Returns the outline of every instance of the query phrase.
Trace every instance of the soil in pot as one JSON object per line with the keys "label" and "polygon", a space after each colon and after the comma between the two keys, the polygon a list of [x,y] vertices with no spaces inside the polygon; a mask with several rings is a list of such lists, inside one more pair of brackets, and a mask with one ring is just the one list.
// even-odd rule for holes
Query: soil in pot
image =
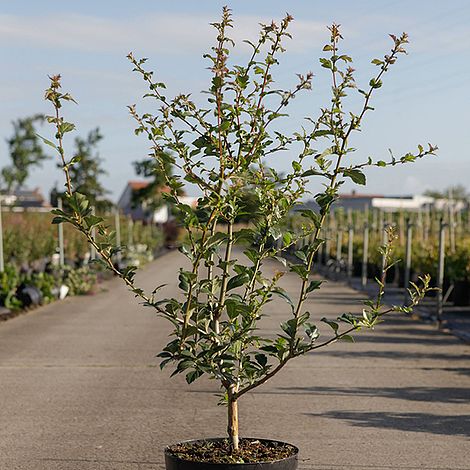
{"label": "soil in pot", "polygon": [[249,464],[272,463],[288,459],[296,462],[298,450],[295,446],[283,442],[249,438],[241,438],[239,444],[239,450],[235,453],[231,451],[230,443],[228,439],[221,438],[219,439],[213,439],[190,441],[180,443],[169,446],[165,452],[167,455],[177,459],[189,462],[211,464]]}

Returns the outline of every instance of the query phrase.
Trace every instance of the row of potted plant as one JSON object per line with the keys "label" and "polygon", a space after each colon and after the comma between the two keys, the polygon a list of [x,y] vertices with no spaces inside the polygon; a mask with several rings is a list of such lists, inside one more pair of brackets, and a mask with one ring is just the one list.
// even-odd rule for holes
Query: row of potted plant
{"label": "row of potted plant", "polygon": [[[454,251],[447,242],[445,253],[444,274],[444,288],[445,292],[453,284],[453,290],[449,292],[448,300],[459,306],[470,305],[470,237],[465,237],[458,240]],[[411,280],[415,281],[426,272],[431,276],[431,284],[435,284],[437,278],[438,256],[438,240],[433,238],[424,243],[416,238],[412,241],[411,250]],[[382,243],[382,234],[372,233],[369,236],[367,274],[369,279],[374,279],[379,276],[382,268],[382,256],[379,249]],[[388,271],[386,282],[404,287],[404,277],[406,251],[404,241],[400,240],[396,244],[394,252],[397,263]],[[362,234],[354,235],[353,246],[353,276],[358,277],[362,275],[362,266],[364,242]],[[329,260],[335,260],[337,256],[337,240],[335,231],[331,231],[329,235],[330,239],[330,251],[328,255],[325,253],[321,261],[326,264]],[[342,248],[342,269],[346,271],[347,244],[344,240]]]}
{"label": "row of potted plant", "polygon": [[13,313],[26,308],[30,308],[49,303],[67,295],[83,295],[93,293],[97,287],[97,273],[89,266],[84,266],[77,268],[70,267],[50,269],[46,271],[22,271],[12,264],[7,264],[3,272],[0,272],[0,306],[4,307]]}
{"label": "row of potted plant", "polygon": [[[58,235],[56,227],[51,225],[52,217],[50,213],[21,212],[11,212],[3,211],[2,215],[3,223],[3,241],[4,259],[19,266],[32,267],[41,270],[45,260],[49,259],[58,251]],[[130,225],[127,218],[121,216],[120,223],[121,238],[127,246],[130,238],[133,244],[146,245],[148,252],[154,252],[164,246],[164,234],[160,228],[146,225],[139,221]],[[66,226],[64,230],[64,245],[65,257],[72,264],[86,257],[89,248],[85,238],[71,228]],[[114,217],[108,216],[104,218],[108,226],[114,227]],[[129,236],[130,227],[132,227],[132,237]]]}

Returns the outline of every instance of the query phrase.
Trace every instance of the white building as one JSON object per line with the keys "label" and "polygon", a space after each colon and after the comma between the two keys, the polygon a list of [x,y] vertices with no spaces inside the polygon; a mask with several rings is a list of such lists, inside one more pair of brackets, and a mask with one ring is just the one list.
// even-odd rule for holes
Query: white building
{"label": "white building", "polygon": [[[163,224],[169,221],[171,217],[171,212],[169,207],[166,203],[157,209],[153,209],[143,201],[141,202],[135,203],[134,198],[134,194],[138,191],[147,187],[150,183],[146,181],[134,181],[136,180],[128,182],[118,202],[118,207],[124,215],[130,215],[133,220],[145,220],[145,221],[157,224]],[[195,207],[197,204],[197,197],[185,196],[183,195],[179,197],[180,201],[188,205]],[[165,187],[160,189],[161,192],[168,193],[170,188]]]}

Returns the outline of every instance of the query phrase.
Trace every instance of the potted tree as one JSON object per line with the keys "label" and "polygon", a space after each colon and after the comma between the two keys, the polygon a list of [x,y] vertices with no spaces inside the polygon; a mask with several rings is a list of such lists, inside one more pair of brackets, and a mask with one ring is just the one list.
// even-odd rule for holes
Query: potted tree
{"label": "potted tree", "polygon": [[[210,63],[212,77],[205,109],[197,106],[187,95],[182,94],[172,99],[166,98],[164,83],[154,80],[153,73],[145,68],[145,59],[128,56],[136,72],[147,82],[149,90],[145,97],[157,103],[155,114],[139,114],[135,105],[128,108],[137,125],[136,134],[142,134],[150,140],[151,155],[160,169],[169,191],[166,196],[186,233],[186,241],[178,249],[189,262],[190,268],[181,268],[178,278],[181,297],[164,299],[158,295],[160,286],[148,295],[134,283],[135,267],[119,270],[112,260],[121,247],[115,245],[114,235],[99,217],[93,215],[87,196],[74,191],[69,169],[78,159],[65,157],[64,136],[75,128],[62,117],[61,108],[64,102],[73,100],[70,94],[61,92],[60,76],[53,76],[44,97],[54,106],[54,114],[47,118],[55,127],[56,142],[44,140],[57,151],[65,174],[68,211],[55,210],[54,223],[71,223],[100,254],[100,262],[122,279],[134,295],[169,321],[172,327],[171,341],[160,352],[161,366],[172,367],[172,375],[185,374],[188,384],[205,375],[219,381],[227,411],[227,438],[180,443],[165,449],[167,468],[207,468],[217,465],[227,468],[260,468],[264,465],[274,468],[296,468],[297,450],[293,445],[259,439],[240,439],[238,429],[238,405],[241,398],[280,372],[292,359],[340,340],[352,340],[352,334],[363,328],[373,328],[389,311],[407,312],[426,294],[430,278],[425,276],[410,288],[410,305],[387,307],[382,305],[385,276],[391,265],[391,246],[394,236],[390,230],[388,243],[382,247],[385,259],[376,299],[364,301],[363,315],[344,314],[336,320],[322,319],[329,332],[323,340],[304,306],[305,300],[321,287],[321,281],[311,278],[314,257],[322,242],[322,226],[341,185],[348,178],[358,184],[365,184],[364,168],[370,166],[386,167],[410,162],[435,152],[436,146],[418,147],[418,151],[387,161],[370,159],[354,165],[348,158],[353,151],[350,141],[354,133],[360,131],[364,116],[371,110],[370,102],[375,91],[382,86],[382,79],[404,50],[407,35],[392,36],[392,50],[382,58],[372,60],[378,70],[365,89],[356,88],[350,57],[339,50],[340,28],[334,24],[329,28],[330,38],[320,62],[332,77],[331,99],[316,117],[309,117],[291,136],[283,133],[279,125],[293,99],[311,88],[313,74],[298,75],[298,84],[292,89],[276,88],[273,76],[293,19],[289,14],[281,22],[262,25],[258,40],[250,43],[251,53],[244,65],[232,65],[228,57],[234,45],[228,34],[232,26],[231,10],[224,8],[221,20],[213,24],[217,33],[216,44],[206,56]],[[284,219],[307,192],[307,184],[312,177],[322,181],[324,189],[314,196],[319,210],[299,210],[305,223],[295,232],[284,228]],[[286,300],[286,317],[276,337],[264,337],[257,328],[258,322],[275,296]],[[280,287],[279,281],[287,270],[299,277],[299,294],[294,300]],[[282,174],[270,167],[270,158],[287,150],[293,155],[290,172]],[[178,198],[183,184],[194,184],[201,193],[196,210]],[[246,210],[247,192],[257,208],[254,223],[239,229],[235,222]],[[361,108],[355,112],[346,112],[343,102],[347,94],[357,91],[362,99]],[[280,270],[268,278],[262,265],[272,258],[279,262]],[[295,246],[295,261],[285,259],[283,253]]]}

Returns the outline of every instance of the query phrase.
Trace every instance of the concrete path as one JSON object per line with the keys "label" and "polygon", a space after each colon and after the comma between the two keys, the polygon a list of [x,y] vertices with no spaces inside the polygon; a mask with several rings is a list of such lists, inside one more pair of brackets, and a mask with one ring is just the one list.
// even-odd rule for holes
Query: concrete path
{"label": "concrete path", "polygon": [[[5,470],[137,470],[164,469],[162,449],[167,444],[186,439],[225,435],[225,409],[217,406],[216,383],[201,380],[189,388],[181,377],[169,379],[166,371],[160,372],[155,355],[166,342],[169,329],[165,321],[157,318],[153,311],[136,305],[132,295],[114,279],[106,291],[92,297],[72,298],[0,324],[0,469]],[[457,339],[434,331],[432,327],[396,315],[374,332],[361,333],[356,344],[341,343],[293,362],[272,381],[240,400],[242,435],[283,439],[301,447],[300,469],[436,469],[457,470],[470,469],[470,347]],[[329,283],[309,301],[309,310],[317,316],[334,316],[346,311],[360,311],[359,295],[344,285]],[[148,288],[174,280],[179,255],[171,252],[147,267],[139,280]],[[266,328],[273,331],[287,312],[286,306],[280,301],[272,304]],[[294,288],[294,276],[287,275],[285,287]]]}

